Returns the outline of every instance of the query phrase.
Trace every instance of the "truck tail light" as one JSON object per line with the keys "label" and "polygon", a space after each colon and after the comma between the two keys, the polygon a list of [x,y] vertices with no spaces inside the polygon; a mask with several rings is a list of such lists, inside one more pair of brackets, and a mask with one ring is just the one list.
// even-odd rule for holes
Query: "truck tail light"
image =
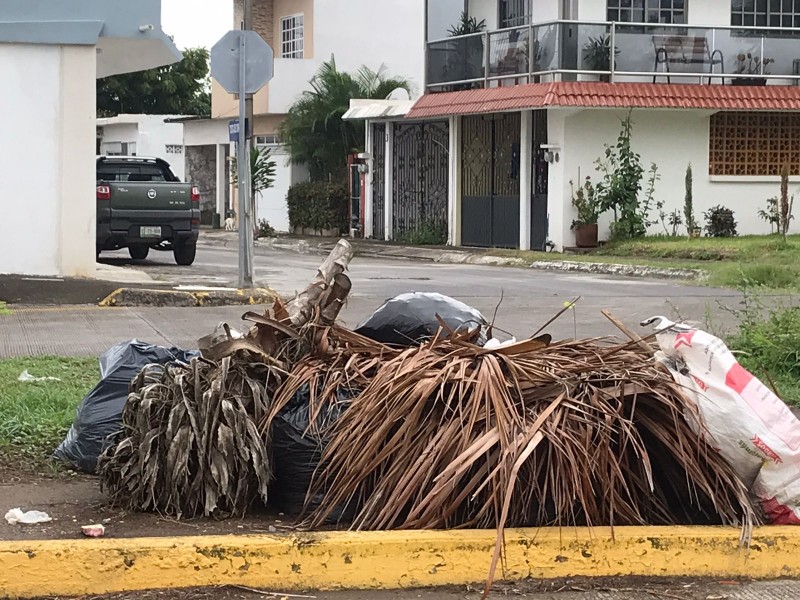
{"label": "truck tail light", "polygon": [[98,200],[111,200],[111,193],[110,186],[104,185],[98,185],[96,189],[97,197]]}
{"label": "truck tail light", "polygon": [[195,186],[194,185],[191,189],[191,202],[200,202],[200,194],[199,189]]}

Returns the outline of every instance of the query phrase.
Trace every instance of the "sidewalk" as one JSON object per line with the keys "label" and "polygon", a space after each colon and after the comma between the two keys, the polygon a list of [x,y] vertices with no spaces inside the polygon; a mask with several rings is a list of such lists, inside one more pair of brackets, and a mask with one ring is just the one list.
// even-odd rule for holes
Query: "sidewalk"
{"label": "sidewalk", "polygon": [[[546,259],[530,262],[521,258],[492,255],[488,249],[472,249],[448,246],[411,246],[390,242],[347,238],[353,247],[355,256],[388,259],[398,259],[428,261],[440,263],[519,267],[543,270],[631,277],[641,277],[691,281],[703,279],[706,275],[703,271],[692,269],[662,268],[649,266],[570,260],[568,255],[550,254]],[[327,255],[335,245],[339,238],[288,235],[279,237],[256,240],[255,245],[260,248],[305,254]],[[222,230],[202,230],[198,243],[202,246],[238,249],[238,233]]]}

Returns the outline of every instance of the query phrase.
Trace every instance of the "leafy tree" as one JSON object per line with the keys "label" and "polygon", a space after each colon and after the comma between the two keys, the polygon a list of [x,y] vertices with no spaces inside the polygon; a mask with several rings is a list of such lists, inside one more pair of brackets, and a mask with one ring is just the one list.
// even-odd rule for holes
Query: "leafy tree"
{"label": "leafy tree", "polygon": [[363,65],[355,74],[338,71],[333,55],[330,61],[323,63],[310,82],[311,89],[304,92],[291,107],[281,129],[281,135],[287,146],[293,162],[307,164],[313,181],[332,180],[342,181],[346,179],[346,162],[348,154],[363,150],[364,130],[363,122],[345,121],[341,119],[349,107],[350,100],[355,98],[372,99],[387,99],[395,90],[402,89],[412,94],[412,87],[408,80],[389,76],[386,67],[382,65],[376,72]]}
{"label": "leafy tree", "polygon": [[97,116],[112,116],[123,113],[134,114],[178,114],[208,116],[211,108],[209,69],[209,54],[206,48],[185,49],[183,60],[175,64],[139,72],[117,75],[97,80]]}

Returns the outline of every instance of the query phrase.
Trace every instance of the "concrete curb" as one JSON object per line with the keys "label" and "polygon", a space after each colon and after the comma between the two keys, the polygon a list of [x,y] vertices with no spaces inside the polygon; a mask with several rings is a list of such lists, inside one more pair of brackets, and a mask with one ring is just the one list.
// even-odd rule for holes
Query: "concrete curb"
{"label": "concrete curb", "polygon": [[[450,531],[342,532],[278,535],[0,542],[0,591],[11,597],[94,595],[127,591],[234,584],[272,590],[387,589],[472,584],[486,580],[496,535],[494,530],[456,530]],[[689,576],[768,579],[800,576],[800,530],[796,527],[769,527],[756,530],[749,549],[739,548],[739,529],[720,527],[616,527],[613,534],[608,528],[506,530],[505,537],[505,563],[498,567],[497,579],[635,576],[656,577]]]}
{"label": "concrete curb", "polygon": [[279,296],[274,290],[263,288],[248,290],[191,291],[183,290],[159,289],[119,288],[98,303],[100,307],[140,307],[144,306],[161,307],[209,307],[218,306],[267,304],[272,302]]}
{"label": "concrete curb", "polygon": [[[573,273],[582,273],[641,278],[652,278],[687,281],[702,281],[709,275],[701,269],[680,269],[598,262],[559,260],[529,262],[522,258],[497,256],[460,250],[445,251],[418,247],[407,249],[400,247],[387,246],[382,248],[361,248],[356,245],[353,250],[355,256],[385,259],[398,259],[430,261],[445,264],[463,264],[493,266],[503,266]],[[256,247],[274,250],[304,254],[327,254],[331,248],[322,245],[310,244],[304,240],[289,243],[281,242],[274,238],[264,240],[256,240]],[[200,245],[225,248],[236,247],[236,244],[220,239],[204,240]]]}

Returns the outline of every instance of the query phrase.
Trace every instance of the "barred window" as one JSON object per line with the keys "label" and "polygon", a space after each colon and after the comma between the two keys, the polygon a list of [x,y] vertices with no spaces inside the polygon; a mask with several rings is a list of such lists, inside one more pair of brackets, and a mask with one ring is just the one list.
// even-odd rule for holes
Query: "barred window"
{"label": "barred window", "polygon": [[529,21],[528,16],[528,0],[500,0],[500,29],[527,25]]}
{"label": "barred window", "polygon": [[299,14],[281,18],[281,58],[298,58],[302,59],[304,56],[304,18],[303,14]]}
{"label": "barred window", "polygon": [[800,27],[800,0],[731,0],[731,26],[757,26],[789,28],[794,27]]}
{"label": "barred window", "polygon": [[710,126],[709,159],[709,174],[726,176],[779,176],[783,165],[788,162],[790,167],[790,175],[800,175],[800,130],[800,114],[790,113],[762,113],[724,112],[712,115]]}
{"label": "barred window", "polygon": [[607,7],[607,20],[618,22],[647,23],[676,24],[686,24],[686,0],[608,0]]}

